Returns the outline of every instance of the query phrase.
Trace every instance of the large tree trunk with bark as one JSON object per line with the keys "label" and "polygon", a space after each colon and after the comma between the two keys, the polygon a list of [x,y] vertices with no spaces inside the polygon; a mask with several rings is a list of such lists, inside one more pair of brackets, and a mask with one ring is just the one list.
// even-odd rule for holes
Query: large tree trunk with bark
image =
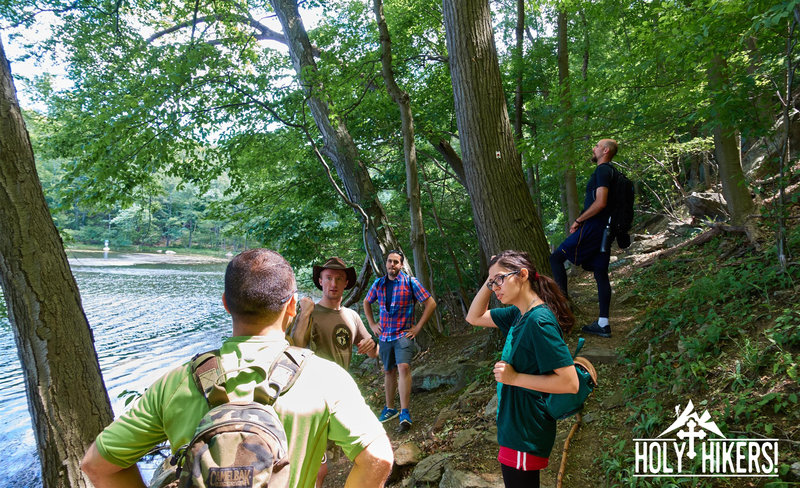
{"label": "large tree trunk with bark", "polygon": [[[570,115],[571,107],[571,97],[569,75],[568,32],[567,12],[562,8],[558,10],[557,19],[558,36],[557,53],[560,101],[564,114],[563,122],[566,129],[570,129],[572,125],[572,119]],[[579,215],[581,211],[576,179],[576,173],[572,140],[565,145],[566,150],[561,152],[565,162],[564,170],[565,192],[565,199],[567,206],[566,225],[567,229]]]}
{"label": "large tree trunk with bark", "polygon": [[488,0],[443,0],[443,10],[458,129],[461,143],[468,192],[470,196],[477,233],[487,258],[505,249],[516,249],[529,252],[538,271],[549,271],[549,251],[541,223],[528,192],[514,140],[502,86]]}
{"label": "large tree trunk with bark", "polygon": [[[745,226],[748,230],[748,236],[754,240],[754,227],[749,217],[754,212],[754,203],[744,176],[741,164],[741,153],[734,128],[720,122],[715,125],[713,132],[715,147],[715,153],[723,192],[731,218],[731,224],[738,226]],[[727,83],[726,64],[724,58],[720,55],[715,55],[708,70],[710,88],[716,92],[722,91]]]}
{"label": "large tree trunk with bark", "polygon": [[[422,214],[413,114],[411,108],[409,95],[398,86],[395,79],[392,63],[391,39],[383,12],[382,0],[373,0],[373,8],[379,29],[381,49],[382,73],[387,90],[389,94],[398,106],[401,118],[401,126],[406,174],[406,180],[410,217],[410,238],[414,262],[414,269],[416,276],[427,290],[435,297],[427,251],[427,244]],[[425,325],[425,330],[434,337],[440,335],[443,331],[439,313],[435,312]]]}
{"label": "large tree trunk with bark", "polygon": [[114,419],[93,345],[93,337],[82,308],[78,288],[69,268],[62,242],[49,213],[35,167],[34,157],[18,104],[8,63],[0,41],[0,278],[24,376],[24,380],[42,468],[43,486],[48,487],[90,487],[80,470],[79,464],[85,450],[103,428]]}
{"label": "large tree trunk with bark", "polygon": [[366,167],[359,158],[357,148],[348,130],[342,117],[332,117],[322,84],[316,80],[318,70],[313,55],[313,49],[299,13],[296,0],[270,0],[287,38],[291,59],[299,80],[306,93],[308,106],[324,142],[321,152],[332,161],[337,173],[344,185],[347,196],[352,202],[360,206],[368,216],[366,245],[368,254],[373,260],[373,266],[377,274],[385,274],[384,253],[391,249],[400,249],[385,211],[378,199],[377,194]]}

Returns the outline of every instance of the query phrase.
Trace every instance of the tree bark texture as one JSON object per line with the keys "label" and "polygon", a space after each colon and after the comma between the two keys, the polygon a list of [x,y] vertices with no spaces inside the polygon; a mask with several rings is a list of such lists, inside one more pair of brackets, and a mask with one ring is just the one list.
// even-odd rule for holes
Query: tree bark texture
{"label": "tree bark texture", "polygon": [[[414,269],[416,276],[427,290],[435,297],[427,251],[427,243],[422,214],[414,124],[409,95],[399,87],[396,81],[392,65],[392,52],[390,35],[383,11],[382,0],[373,0],[373,8],[380,33],[382,73],[388,93],[398,106],[401,118],[401,130],[403,137],[403,147],[405,164],[407,193],[410,216],[410,238],[414,262]],[[435,311],[424,327],[431,336],[440,335],[443,331],[439,313]]]}
{"label": "tree bark texture", "polygon": [[[733,225],[746,225],[749,216],[753,213],[754,205],[741,165],[741,155],[735,129],[720,121],[713,129],[714,144],[721,184]],[[708,71],[710,86],[715,92],[720,92],[727,83],[726,66],[724,58],[720,55],[715,55],[711,63]]]}
{"label": "tree bark texture", "polygon": [[528,252],[538,270],[549,271],[549,252],[542,225],[528,192],[514,141],[501,81],[488,0],[443,0],[443,11],[458,130],[461,143],[468,192],[470,196],[477,233],[487,258],[505,249],[516,249]]}
{"label": "tree bark texture", "polygon": [[[557,47],[557,59],[559,79],[559,90],[560,100],[564,116],[563,122],[567,131],[572,127],[572,119],[570,115],[571,107],[571,99],[569,74],[568,31],[567,12],[560,8],[557,15],[558,42]],[[576,180],[576,172],[574,158],[574,154],[572,150],[572,142],[566,145],[567,150],[562,153],[565,163],[564,170],[565,186],[565,199],[567,206],[566,225],[567,229],[580,214],[581,210]]]}
{"label": "tree bark texture", "polygon": [[82,308],[77,286],[69,267],[63,245],[47,207],[35,166],[33,151],[17,100],[9,66],[0,41],[0,278],[24,376],[24,381],[42,469],[43,486],[48,487],[90,487],[80,470],[79,463],[86,449],[100,431],[114,419],[93,344],[93,336]]}
{"label": "tree bark texture", "polygon": [[324,142],[321,152],[332,161],[337,173],[344,185],[348,198],[353,202],[361,206],[368,216],[366,250],[373,260],[373,266],[378,274],[385,274],[384,253],[391,249],[400,249],[385,211],[378,199],[377,194],[366,167],[359,158],[357,148],[342,117],[332,118],[322,84],[316,80],[318,73],[316,62],[313,56],[313,48],[299,14],[297,0],[269,0],[288,39],[290,56],[299,80],[305,91],[309,108]]}

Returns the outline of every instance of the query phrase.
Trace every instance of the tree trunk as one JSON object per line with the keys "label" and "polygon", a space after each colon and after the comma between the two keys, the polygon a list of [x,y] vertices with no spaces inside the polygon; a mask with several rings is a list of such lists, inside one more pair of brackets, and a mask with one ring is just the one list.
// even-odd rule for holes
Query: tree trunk
{"label": "tree trunk", "polygon": [[[572,127],[571,106],[569,74],[568,33],[567,11],[559,9],[557,16],[558,42],[557,51],[560,94],[561,107],[564,113],[563,122],[566,130],[562,132],[568,133]],[[564,173],[565,183],[565,198],[567,210],[566,221],[567,228],[579,216],[581,209],[576,180],[575,158],[571,140],[565,146],[567,151],[562,151],[562,155],[566,164]]]}
{"label": "tree trunk", "polygon": [[522,140],[523,99],[522,87],[523,83],[524,34],[525,23],[524,12],[524,0],[517,0],[517,16],[515,32],[515,38],[516,44],[514,53],[515,59],[514,67],[515,71],[515,103],[514,101],[515,114],[514,123],[515,135],[518,141]]}
{"label": "tree trunk", "polygon": [[0,41],[0,279],[21,364],[42,470],[43,486],[48,487],[81,487],[90,486],[78,467],[84,452],[100,431],[114,419],[93,345],[93,337],[82,308],[78,288],[69,268],[62,242],[48,210],[36,170],[31,144],[19,108],[9,66]]}
{"label": "tree trunk", "polygon": [[[737,140],[735,128],[726,125],[721,122],[714,126],[713,132],[715,151],[723,192],[731,218],[732,225],[748,227],[748,217],[754,212],[754,204],[742,170],[741,161],[741,154]],[[708,70],[710,88],[716,92],[722,91],[727,83],[726,65],[725,61],[721,55],[715,55]],[[747,235],[752,238],[750,230]]]}
{"label": "tree trunk", "polygon": [[[515,38],[516,42],[515,53],[515,68],[516,72],[515,89],[515,97],[514,104],[515,108],[514,129],[515,137],[518,144],[522,142],[524,136],[522,128],[523,124],[524,105],[523,92],[524,50],[525,14],[524,5],[524,0],[517,0],[517,19],[515,31]],[[537,181],[531,178],[533,171],[531,164],[528,169],[528,177],[526,181],[528,188],[539,218],[542,219],[541,198],[539,191]]]}
{"label": "tree trunk", "polygon": [[488,0],[443,0],[443,11],[458,130],[461,143],[468,192],[470,196],[478,238],[486,258],[505,249],[528,251],[538,271],[549,271],[549,252],[542,226],[527,190],[518,154],[514,142],[501,80]]}
{"label": "tree trunk", "polygon": [[368,216],[366,245],[368,254],[372,259],[373,268],[380,274],[385,274],[384,253],[391,249],[400,249],[387,216],[377,197],[377,193],[365,166],[358,156],[358,151],[342,117],[331,117],[329,106],[323,98],[326,96],[322,84],[316,81],[318,71],[311,44],[299,13],[296,0],[270,0],[288,40],[290,56],[299,80],[304,87],[307,98],[307,103],[324,142],[321,152],[332,161],[337,173],[342,181],[348,198],[354,203],[360,206]]}
{"label": "tree trunk", "polygon": [[[422,214],[413,115],[411,109],[409,95],[397,85],[392,66],[391,38],[383,12],[382,0],[373,0],[373,7],[380,34],[382,73],[388,93],[398,106],[400,112],[406,175],[406,180],[410,217],[410,238],[413,255],[415,275],[426,289],[435,297],[427,251],[427,244]],[[425,325],[425,330],[433,337],[440,335],[443,331],[439,312],[435,311]]]}
{"label": "tree trunk", "polygon": [[[752,99],[754,116],[761,127],[771,128],[775,121],[775,115],[776,111],[772,104],[768,93],[764,92],[758,94]],[[754,36],[749,36],[746,41],[749,57],[749,61],[746,69],[749,74],[754,80],[763,63],[762,57],[758,47],[757,41]]]}

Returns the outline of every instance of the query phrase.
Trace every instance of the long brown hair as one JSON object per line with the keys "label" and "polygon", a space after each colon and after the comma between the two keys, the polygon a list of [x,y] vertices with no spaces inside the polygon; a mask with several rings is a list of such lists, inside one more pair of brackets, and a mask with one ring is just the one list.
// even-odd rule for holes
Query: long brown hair
{"label": "long brown hair", "polygon": [[568,305],[568,301],[555,281],[548,277],[537,273],[527,252],[512,250],[506,250],[493,257],[489,263],[489,267],[496,264],[513,271],[518,271],[524,268],[528,270],[528,281],[533,290],[545,303],[555,315],[560,326],[566,335],[575,324],[575,318]]}

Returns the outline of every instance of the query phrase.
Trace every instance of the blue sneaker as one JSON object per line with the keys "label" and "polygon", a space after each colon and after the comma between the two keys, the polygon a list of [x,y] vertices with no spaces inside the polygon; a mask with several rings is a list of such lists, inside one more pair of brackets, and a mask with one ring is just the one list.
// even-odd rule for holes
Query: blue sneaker
{"label": "blue sneaker", "polygon": [[412,421],[408,409],[402,409],[399,415],[399,428],[401,432],[408,431],[412,425]]}
{"label": "blue sneaker", "polygon": [[379,417],[380,422],[386,422],[397,417],[399,412],[395,409],[392,409],[385,406],[384,407]]}

